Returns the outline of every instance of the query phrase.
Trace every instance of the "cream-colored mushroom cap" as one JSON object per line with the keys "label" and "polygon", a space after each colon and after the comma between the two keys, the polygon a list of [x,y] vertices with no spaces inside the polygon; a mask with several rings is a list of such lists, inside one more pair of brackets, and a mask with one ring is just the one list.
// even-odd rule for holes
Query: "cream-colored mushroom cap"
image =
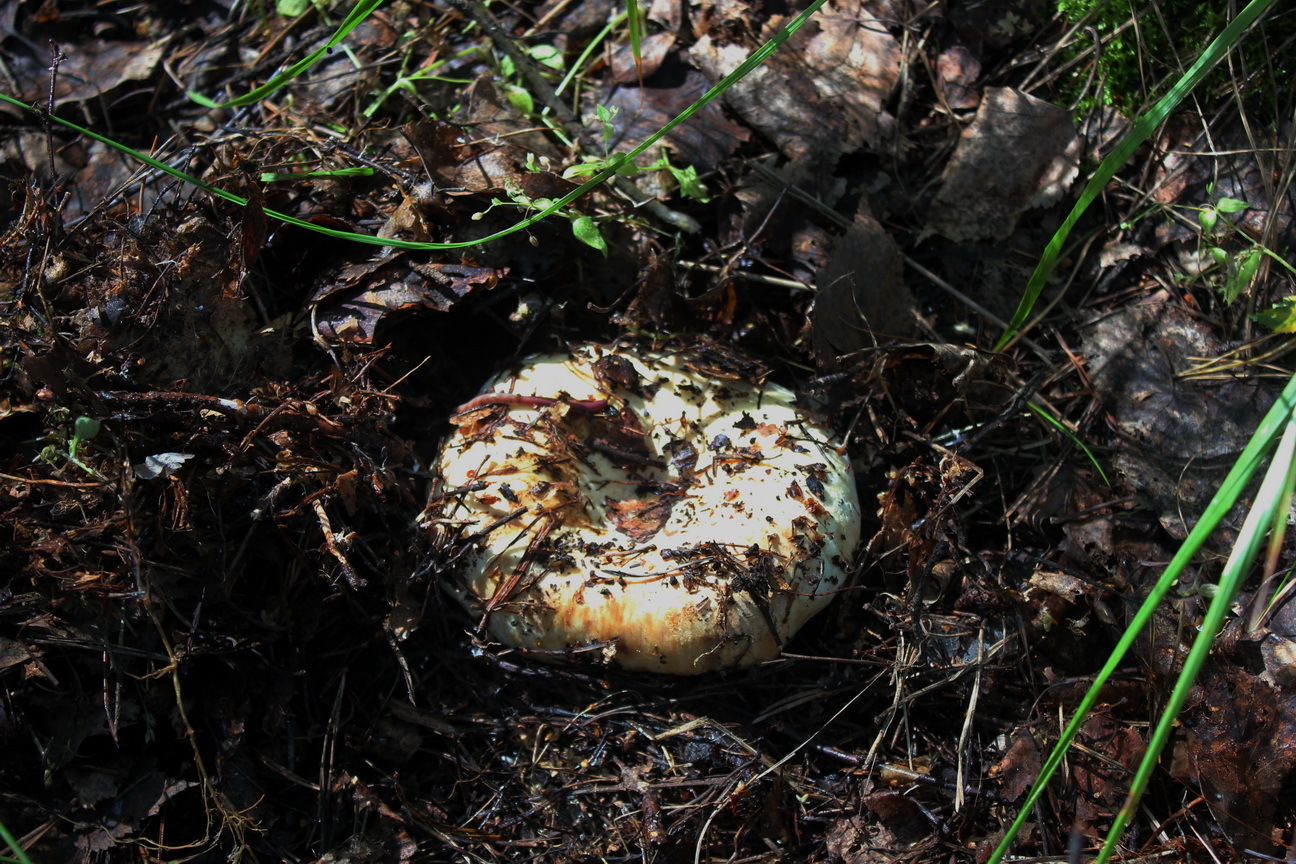
{"label": "cream-colored mushroom cap", "polygon": [[617,347],[582,345],[567,355],[538,356],[489,383],[482,394],[460,409],[439,458],[441,491],[432,521],[457,529],[464,553],[445,586],[502,644],[554,656],[592,648],[623,669],[688,674],[745,666],[777,657],[786,641],[846,583],[859,534],[859,506],[849,460],[832,444],[830,431],[800,410],[785,387],[703,375],[691,353],[645,353]]}

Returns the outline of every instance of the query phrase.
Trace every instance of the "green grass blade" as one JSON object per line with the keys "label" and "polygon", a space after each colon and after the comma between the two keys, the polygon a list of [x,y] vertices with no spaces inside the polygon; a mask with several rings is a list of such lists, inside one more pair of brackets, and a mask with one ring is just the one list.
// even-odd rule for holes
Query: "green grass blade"
{"label": "green grass blade", "polygon": [[210,109],[238,107],[255,103],[278,90],[312,67],[335,47],[378,7],[382,4],[383,0],[358,0],[356,5],[341,23],[325,45],[300,60],[264,84],[241,96],[222,103],[218,103],[194,91],[187,91],[187,96],[193,101]]}
{"label": "green grass blade", "polygon": [[1218,590],[1214,595],[1131,785],[1125,802],[1113,822],[1095,864],[1104,864],[1114,852],[1159,762],[1159,758],[1169,740],[1181,711],[1240,588],[1269,532],[1276,522],[1285,521],[1286,515],[1282,508],[1283,493],[1296,462],[1296,419],[1289,417],[1283,428],[1281,440],[1223,571]]}
{"label": "green grass blade", "polygon": [[[632,150],[609,161],[609,165],[583,184],[536,213],[503,230],[476,240],[444,243],[419,242],[379,237],[320,226],[269,208],[263,209],[266,215],[279,221],[327,236],[369,245],[414,250],[442,250],[474,247],[524,230],[564,208],[617,173],[620,169],[719,96],[761,64],[811,18],[828,0],[815,0],[809,6],[754,52],[732,72],[714,85],[676,117]],[[248,206],[248,199],[216,187],[163,162],[58,116],[48,115],[49,120],[107,146],[157,170],[238,206]],[[0,101],[46,117],[42,110],[0,92]],[[378,0],[369,0],[365,5],[375,5]],[[357,13],[354,9],[348,21]]]}
{"label": "green grass blade", "polygon": [[629,36],[636,67],[642,80],[641,42],[642,38],[640,13],[637,0],[626,0],[626,10]]}
{"label": "green grass blade", "polygon": [[18,864],[34,864],[26,854],[24,850],[18,843],[16,839],[1,820],[0,823],[0,838],[9,848],[13,853],[14,859],[0,859],[1,860],[12,860],[18,862]]}
{"label": "green grass blade", "polygon": [[1254,21],[1277,0],[1252,0],[1204,50],[1197,60],[1162,98],[1137,120],[1115,149],[1104,158],[1087,184],[1069,214],[1050,240],[1029,280],[1021,300],[1005,332],[997,342],[994,350],[1003,350],[1025,322],[1043,290],[1072,229],[1079,219],[1137,148],[1156,130],[1169,114],[1214,67]]}
{"label": "green grass blade", "polygon": [[348,176],[372,176],[375,172],[373,168],[367,167],[346,167],[342,168],[314,170],[298,172],[287,172],[265,171],[260,173],[259,180],[264,183],[293,182],[308,179],[318,179]]}
{"label": "green grass blade", "polygon": [[1038,416],[1058,429],[1076,445],[1081,449],[1094,467],[1105,484],[1110,487],[1111,483],[1097,458],[1086,444],[1059,420],[1046,410],[1032,402],[1028,402],[1027,407]]}
{"label": "green grass blade", "polygon": [[1294,375],[1259,425],[1200,519],[1189,533],[1124,632],[1108,659],[1095,678],[1041,769],[1039,774],[1023,802],[1017,816],[986,864],[998,864],[1006,854],[1016,836],[1028,818],[1047,784],[1062,762],[1081,726],[1096,703],[1103,688],[1177,579],[1199,550],[1208,536],[1232,508],[1280,434],[1296,412],[1296,377]]}

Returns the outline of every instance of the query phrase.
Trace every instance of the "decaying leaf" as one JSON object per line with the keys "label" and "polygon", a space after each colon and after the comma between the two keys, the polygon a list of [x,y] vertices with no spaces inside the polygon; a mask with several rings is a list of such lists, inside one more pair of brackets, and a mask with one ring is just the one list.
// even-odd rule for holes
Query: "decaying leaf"
{"label": "decaying leaf", "polygon": [[[1223,348],[1200,318],[1177,305],[1168,295],[1161,294],[1140,305],[1126,306],[1085,326],[1083,347],[1095,387],[1124,440],[1114,462],[1137,489],[1149,497],[1167,531],[1181,540],[1215,490],[1274,399],[1273,389],[1255,378],[1189,379],[1182,377],[1203,359],[1218,355]],[[1235,527],[1240,524],[1240,511],[1236,510],[1225,522]]]}
{"label": "decaying leaf", "polygon": [[[700,74],[691,70],[680,85],[673,87],[618,87],[601,103],[615,111],[611,121],[614,134],[608,146],[617,153],[627,151],[648,137],[694,102],[707,89],[707,80]],[[669,147],[673,163],[693,166],[701,173],[713,171],[721,161],[751,137],[748,131],[727,118],[718,102],[711,102],[667,135],[663,142]],[[662,147],[656,146],[639,159],[639,164],[647,164],[656,158]],[[597,152],[604,142],[591,140],[589,144]]]}
{"label": "decaying leaf", "polygon": [[455,190],[477,192],[504,188],[506,181],[519,181],[525,174],[528,155],[557,164],[559,153],[537,125],[522,114],[503,96],[490,78],[481,78],[470,89],[468,107],[455,117],[456,126],[434,122],[407,125],[404,131],[418,152],[427,172],[440,186]]}
{"label": "decaying leaf", "polygon": [[1006,239],[1012,234],[1021,215],[1027,210],[1049,206],[1061,198],[1077,175],[1081,141],[1073,129],[1070,111],[1008,88],[987,88],[974,122],[964,131],[954,154],[944,171],[941,189],[933,202],[927,228],[957,242]]}
{"label": "decaying leaf", "polygon": [[818,275],[816,303],[811,316],[815,354],[822,366],[836,357],[905,334],[911,330],[913,298],[902,279],[902,257],[899,247],[862,202],[853,224],[842,236],[835,239],[831,253]]}
{"label": "decaying leaf", "polygon": [[[825,160],[824,169],[831,169],[835,157],[858,149],[865,144],[877,145],[887,121],[881,107],[898,80],[901,51],[896,41],[858,0],[842,0],[825,6],[816,24],[809,24],[787,47],[728,90],[723,98],[745,121],[772,140],[788,158]],[[750,56],[751,49],[742,44],[728,44],[707,34],[690,49],[691,60],[714,82],[731,72]]]}
{"label": "decaying leaf", "polygon": [[[82,102],[98,98],[124,83],[145,79],[153,73],[167,50],[168,38],[146,45],[128,41],[91,41],[60,46],[65,58],[59,66],[59,74],[55,85],[54,98],[60,102]],[[48,81],[31,82],[35,90],[25,96],[29,99],[42,99],[47,95]]]}
{"label": "decaying leaf", "polygon": [[997,780],[1001,785],[1001,793],[1008,801],[1014,801],[1021,797],[1032,784],[1038,775],[1042,762],[1042,754],[1038,743],[1027,729],[1018,729],[1008,750],[998,762],[989,769],[989,776]]}

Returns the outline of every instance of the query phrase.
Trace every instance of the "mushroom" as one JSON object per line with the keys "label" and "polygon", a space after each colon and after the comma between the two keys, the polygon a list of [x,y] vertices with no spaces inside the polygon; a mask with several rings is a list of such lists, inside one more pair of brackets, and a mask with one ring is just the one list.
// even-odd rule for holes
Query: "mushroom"
{"label": "mushroom", "polygon": [[623,669],[688,675],[775,659],[787,641],[847,583],[859,534],[859,507],[851,466],[824,425],[796,407],[794,393],[779,385],[715,379],[690,351],[654,352],[584,343],[565,355],[539,356],[496,378],[451,418],[455,428],[439,454],[440,492],[434,522],[455,529],[463,542],[458,571],[445,587],[500,643],[550,657],[591,650]]}

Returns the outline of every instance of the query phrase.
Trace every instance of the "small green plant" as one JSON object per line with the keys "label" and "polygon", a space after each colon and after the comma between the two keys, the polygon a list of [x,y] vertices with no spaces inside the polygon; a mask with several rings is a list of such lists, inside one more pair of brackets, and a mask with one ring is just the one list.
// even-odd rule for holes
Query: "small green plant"
{"label": "small green plant", "polygon": [[[527,87],[525,78],[521,73],[512,57],[505,55],[499,58],[499,73],[502,79],[500,88],[507,100],[519,111],[526,116],[531,117],[537,115],[535,98]],[[524,51],[526,56],[533,60],[542,68],[562,73],[564,67],[564,59],[561,51],[552,45],[541,44],[526,47]]]}
{"label": "small green plant", "polygon": [[1198,219],[1202,240],[1206,245],[1204,252],[1210,263],[1208,272],[1219,278],[1219,290],[1226,304],[1231,305],[1249,288],[1258,271],[1263,256],[1261,247],[1257,245],[1235,254],[1228,251],[1216,241],[1220,239],[1217,234],[1221,227],[1220,215],[1231,215],[1245,211],[1249,206],[1247,202],[1223,196],[1212,204],[1199,210]]}
{"label": "small green plant", "polygon": [[[92,475],[97,473],[82,461],[79,454],[81,445],[95,438],[101,430],[101,421],[85,416],[80,416],[73,422],[71,435],[67,437],[65,432],[57,430],[52,433],[53,440],[43,448],[37,457],[37,461],[55,467],[64,461],[72,463],[87,473]],[[60,409],[60,414],[67,414]]]}
{"label": "small green plant", "polygon": [[[1191,278],[1209,278],[1219,292],[1226,305],[1231,305],[1247,295],[1266,257],[1296,275],[1296,269],[1286,259],[1244,233],[1235,229],[1226,217],[1245,211],[1251,206],[1245,201],[1228,197],[1222,197],[1196,212],[1202,240],[1198,253],[1204,268]],[[1282,333],[1296,332],[1296,297],[1289,296],[1281,299],[1268,308],[1252,315],[1253,320],[1272,331]],[[1235,247],[1246,247],[1236,251],[1230,251],[1226,246]]]}
{"label": "small green plant", "polygon": [[[472,219],[479,220],[497,207],[515,206],[527,211],[545,211],[553,206],[554,200],[550,198],[531,198],[516,182],[505,180],[505,190],[509,197],[509,202],[494,197],[486,209],[473,214]],[[607,244],[600,231],[597,223],[592,217],[566,208],[557,211],[559,215],[569,220],[573,235],[580,241],[606,255],[608,250]]]}
{"label": "small green plant", "polygon": [[407,47],[402,55],[400,69],[392,83],[380,91],[376,91],[373,99],[365,108],[362,113],[366,119],[372,118],[395,93],[404,91],[417,98],[419,94],[417,86],[420,81],[435,81],[465,86],[472,84],[470,80],[447,77],[437,74],[437,70],[453,62],[478,51],[477,45],[467,48],[447,58],[432,57],[416,68],[411,69],[414,59],[412,44],[408,38],[413,34],[406,34]]}
{"label": "small green plant", "polygon": [[[600,105],[596,107],[596,120],[600,124],[603,147],[603,155],[584,154],[578,162],[564,169],[562,176],[568,180],[598,174],[608,169],[616,160],[615,173],[620,176],[633,177],[648,171],[662,171],[669,175],[677,185],[680,195],[704,203],[709,201],[709,194],[694,166],[676,166],[670,161],[668,148],[663,147],[659,156],[652,164],[642,167],[632,160],[618,160],[610,151],[611,143],[615,135],[614,119],[618,109]],[[528,167],[535,170],[529,161]]]}

